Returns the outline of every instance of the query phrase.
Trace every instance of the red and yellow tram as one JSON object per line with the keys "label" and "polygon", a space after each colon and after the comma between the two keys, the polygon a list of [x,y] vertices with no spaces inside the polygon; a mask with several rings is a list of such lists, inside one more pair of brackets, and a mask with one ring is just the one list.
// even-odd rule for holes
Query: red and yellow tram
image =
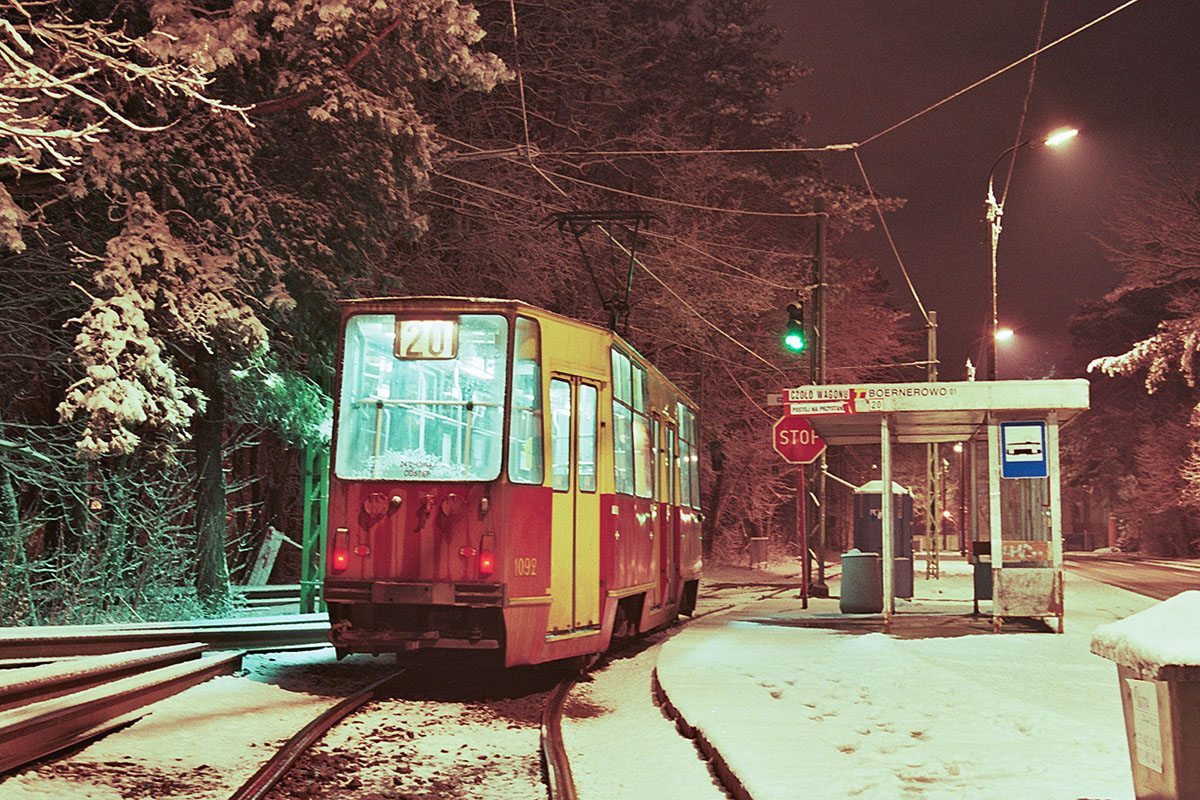
{"label": "red and yellow tram", "polygon": [[613,638],[654,628],[694,609],[701,568],[696,406],[616,334],[516,301],[435,297],[411,297],[343,301],[324,585],[333,642],[340,652],[408,652],[440,648],[500,651],[508,666],[603,652]]}

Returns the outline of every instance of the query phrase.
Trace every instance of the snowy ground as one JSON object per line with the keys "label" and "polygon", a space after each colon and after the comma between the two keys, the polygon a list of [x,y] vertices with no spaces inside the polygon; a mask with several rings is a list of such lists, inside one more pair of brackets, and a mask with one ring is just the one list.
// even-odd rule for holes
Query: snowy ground
{"label": "snowy ground", "polygon": [[591,682],[578,684],[572,691],[571,701],[585,703],[604,712],[574,719],[569,713],[563,721],[564,744],[569,754],[578,795],[581,800],[616,800],[650,798],[657,800],[727,800],[727,795],[713,776],[706,762],[700,760],[693,742],[678,733],[673,722],[667,719],[652,698],[650,677],[661,644],[629,658],[617,659],[594,675]]}
{"label": "snowy ground", "polygon": [[[797,627],[788,620],[838,613],[837,599],[813,598],[805,611],[798,598],[798,572],[795,562],[780,562],[765,571],[723,566],[709,571],[710,584],[755,580],[773,585],[755,590],[729,588],[705,592],[697,611],[713,612],[673,635],[656,634],[638,651],[614,659],[573,691],[564,718],[564,736],[581,798],[711,800],[725,797],[690,741],[681,738],[651,700],[649,672],[657,664],[663,685],[678,709],[714,743],[757,800],[792,798],[1011,798],[1130,800],[1132,791],[1114,666],[1088,652],[1092,628],[1155,604],[1147,598],[1067,576],[1067,634],[989,634],[951,638],[904,639]],[[248,657],[242,675],[217,678],[154,706],[151,714],[126,730],[0,782],[0,800],[221,800],[248,778],[273,748],[346,693],[392,669],[391,660],[357,656],[338,663],[329,649]],[[273,800],[302,797],[539,800],[545,796],[537,759],[539,696],[519,697],[497,704],[443,696],[417,696],[375,704],[331,733]],[[916,603],[901,603],[901,611],[970,611],[970,577],[965,564],[944,562],[940,580],[926,580],[918,563]],[[837,595],[836,568],[831,568],[830,589]]]}
{"label": "snowy ground", "polygon": [[[340,698],[395,669],[391,657],[352,656],[338,663],[331,647],[320,650],[247,656],[240,675],[219,677],[158,703],[137,723],[72,752],[0,780],[0,800],[224,800],[247,780],[276,747]],[[547,796],[539,765],[540,712],[546,696],[524,692],[520,684],[499,699],[480,700],[486,691],[437,687],[437,681],[404,697],[373,703],[331,731],[270,796],[270,800],[316,797],[425,800],[465,797],[507,800],[542,800]],[[725,797],[692,747],[652,703],[650,675],[663,634],[645,640],[642,652],[619,657],[574,689],[564,713],[564,733],[576,760],[572,767],[581,797],[638,798],[651,795],[632,788],[639,779],[653,782],[644,790],[666,800]],[[774,591],[728,589],[703,593],[698,611],[721,611]],[[783,564],[779,576],[738,569],[713,571],[724,580],[795,580],[796,566]],[[678,775],[679,794],[665,794],[655,782],[666,774]],[[536,677],[549,689],[560,675]]]}
{"label": "snowy ground", "polygon": [[[1010,633],[912,639],[802,627],[796,623],[805,618],[839,616],[837,599],[814,599],[804,611],[793,593],[701,621],[665,643],[657,663],[664,690],[688,722],[701,729],[756,800],[809,797],[893,800],[897,798],[1008,800],[1012,798],[1129,800],[1133,793],[1115,666],[1088,652],[1093,628],[1156,604],[1154,600],[1068,575],[1066,633]],[[969,566],[959,561],[943,562],[941,579],[925,579],[924,564],[918,562],[915,602],[899,602],[898,612],[966,613],[972,609]]]}

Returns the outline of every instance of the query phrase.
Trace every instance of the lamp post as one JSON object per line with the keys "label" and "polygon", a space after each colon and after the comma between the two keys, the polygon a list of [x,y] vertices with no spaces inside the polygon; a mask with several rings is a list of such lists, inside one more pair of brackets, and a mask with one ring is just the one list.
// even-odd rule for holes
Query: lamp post
{"label": "lamp post", "polygon": [[1055,131],[1043,140],[1028,139],[1011,146],[1002,152],[993,163],[988,174],[987,217],[991,230],[991,316],[990,335],[984,336],[987,349],[987,380],[996,381],[996,343],[998,331],[997,284],[997,248],[1002,225],[1003,205],[1003,197],[998,202],[994,192],[993,181],[996,168],[1004,158],[1022,147],[1033,145],[1057,146],[1069,140],[1078,134],[1078,130],[1069,128]]}

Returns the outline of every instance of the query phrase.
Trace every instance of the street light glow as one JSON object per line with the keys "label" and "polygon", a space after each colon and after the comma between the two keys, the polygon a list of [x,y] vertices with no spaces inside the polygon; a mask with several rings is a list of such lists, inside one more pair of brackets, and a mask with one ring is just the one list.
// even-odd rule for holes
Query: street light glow
{"label": "street light glow", "polygon": [[1073,138],[1078,135],[1079,131],[1073,128],[1062,128],[1053,132],[1044,140],[1044,144],[1048,146],[1057,146]]}
{"label": "street light glow", "polygon": [[995,331],[994,337],[996,341],[1004,341],[1010,339],[1015,335],[1013,330],[1010,328],[1002,328]]}

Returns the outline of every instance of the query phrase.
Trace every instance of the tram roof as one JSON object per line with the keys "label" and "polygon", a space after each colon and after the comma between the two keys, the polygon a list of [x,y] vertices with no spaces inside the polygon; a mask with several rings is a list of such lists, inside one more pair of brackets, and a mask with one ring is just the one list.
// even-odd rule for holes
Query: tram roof
{"label": "tram roof", "polygon": [[894,441],[900,443],[966,442],[985,427],[989,417],[1002,421],[1042,420],[1054,411],[1060,424],[1067,422],[1089,407],[1089,382],[1085,379],[1057,380],[981,381],[803,386],[783,392],[778,398],[785,414],[806,416],[812,427],[827,444],[839,445],[880,443],[882,418],[886,413]]}

